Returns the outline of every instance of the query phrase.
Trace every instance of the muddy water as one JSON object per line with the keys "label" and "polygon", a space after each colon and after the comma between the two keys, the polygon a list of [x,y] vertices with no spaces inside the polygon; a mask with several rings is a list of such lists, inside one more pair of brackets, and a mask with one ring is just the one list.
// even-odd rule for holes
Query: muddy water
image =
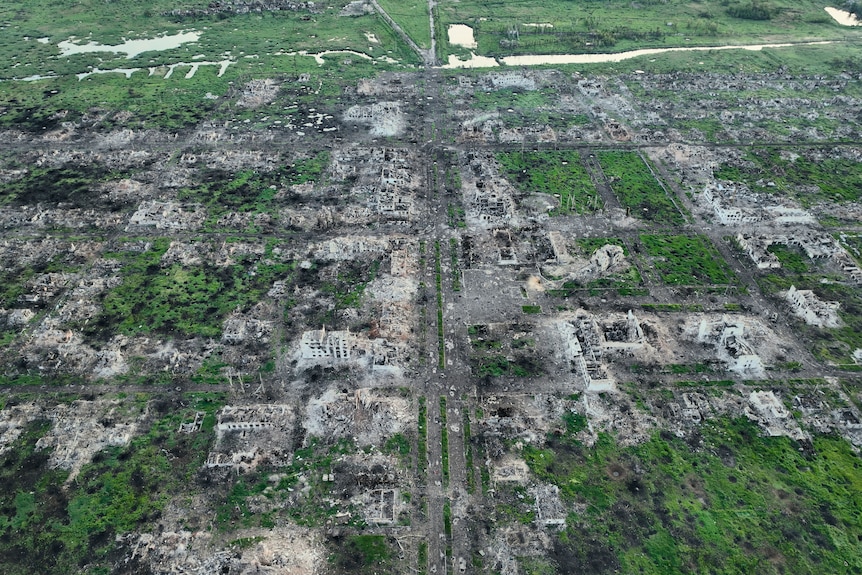
{"label": "muddy water", "polygon": [[447,30],[449,44],[455,46],[459,46],[470,49],[474,49],[478,47],[474,37],[473,29],[469,26],[461,24],[455,24],[449,26]]}
{"label": "muddy water", "polygon": [[862,23],[857,19],[856,15],[849,12],[830,7],[826,7],[825,10],[835,21],[844,26],[860,26]]}
{"label": "muddy water", "polygon": [[[688,47],[642,49],[617,53],[589,54],[566,54],[509,56],[499,59],[504,64],[510,66],[523,66],[573,64],[614,63],[642,56],[655,55],[672,52],[703,52],[725,50],[738,50],[759,51],[766,48],[775,48],[831,44],[831,40],[802,43],[779,43],[773,44]],[[448,64],[442,68],[469,68],[492,67],[500,65],[494,58],[478,56],[471,53],[471,60],[461,60],[450,54]]]}
{"label": "muddy water", "polygon": [[499,63],[492,57],[479,56],[472,52],[469,60],[461,60],[457,55],[448,55],[448,64],[442,66],[440,67],[446,69],[467,68],[486,68],[499,66]]}
{"label": "muddy water", "polygon": [[765,48],[775,48],[808,45],[830,44],[829,40],[820,42],[747,45],[708,47],[689,47],[667,48],[644,49],[608,54],[584,54],[536,55],[512,56],[502,58],[502,62],[507,65],[514,66],[554,64],[614,63],[646,55],[654,55],[672,52],[685,52],[731,50],[735,49],[753,51],[759,51]]}
{"label": "muddy water", "polygon": [[114,45],[105,45],[90,41],[86,44],[78,44],[68,40],[60,42],[58,46],[61,52],[60,56],[65,57],[77,54],[102,52],[123,53],[130,59],[135,57],[144,52],[169,50],[177,48],[186,43],[197,42],[202,34],[194,32],[183,32],[173,35],[166,35],[150,39],[125,40],[122,44]]}

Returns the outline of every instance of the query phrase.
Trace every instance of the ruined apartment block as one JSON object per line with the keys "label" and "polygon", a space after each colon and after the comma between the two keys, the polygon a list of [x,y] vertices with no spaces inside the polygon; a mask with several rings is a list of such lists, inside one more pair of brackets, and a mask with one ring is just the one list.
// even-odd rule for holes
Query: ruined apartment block
{"label": "ruined apartment block", "polygon": [[760,357],[746,339],[746,324],[742,321],[723,316],[719,319],[704,319],[700,322],[697,340],[702,343],[708,343],[714,345],[717,351],[717,357],[726,364],[728,370],[743,375],[759,378],[765,377],[765,368]]}
{"label": "ruined apartment block", "polygon": [[793,285],[784,293],[784,298],[789,304],[794,314],[804,320],[807,324],[825,328],[839,328],[843,323],[838,313],[840,302],[820,300],[812,290],[799,290]]}
{"label": "ruined apartment block", "polygon": [[215,446],[208,456],[205,465],[208,469],[221,468],[244,472],[251,470],[264,462],[274,465],[283,465],[289,462],[294,413],[292,406],[281,404],[253,404],[241,406],[225,406],[217,415]]}
{"label": "ruined apartment block", "polygon": [[749,404],[745,412],[749,419],[755,421],[771,436],[786,436],[798,441],[810,439],[809,435],[803,431],[779,398],[771,391],[752,391],[748,398]]}

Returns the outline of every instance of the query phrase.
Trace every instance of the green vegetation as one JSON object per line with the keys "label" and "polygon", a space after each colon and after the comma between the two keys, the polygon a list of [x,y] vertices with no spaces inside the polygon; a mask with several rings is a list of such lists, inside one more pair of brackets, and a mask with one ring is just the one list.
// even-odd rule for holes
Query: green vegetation
{"label": "green vegetation", "polygon": [[490,355],[474,358],[474,373],[480,377],[488,376],[495,377],[509,376],[522,377],[528,377],[541,374],[542,369],[539,363],[533,358],[528,356],[520,357],[513,361],[502,355]]}
{"label": "green vegetation", "polygon": [[797,247],[787,246],[780,244],[772,244],[767,249],[768,252],[775,254],[780,262],[783,269],[791,273],[803,274],[809,271],[808,261],[810,261],[801,249]]}
{"label": "green vegetation", "polygon": [[381,575],[389,572],[393,558],[392,551],[383,535],[358,534],[349,536],[337,550],[334,562],[341,571],[361,573],[372,575]]}
{"label": "green vegetation", "polygon": [[660,312],[699,312],[704,310],[703,304],[689,304],[667,303],[665,304],[642,304],[641,306],[645,311]]}
{"label": "green vegetation", "polygon": [[[138,530],[158,517],[168,500],[182,490],[188,490],[190,481],[203,464],[214,436],[215,413],[223,401],[222,396],[214,394],[188,394],[185,399],[185,406],[157,415],[145,433],[136,437],[125,447],[109,447],[96,454],[92,462],[82,469],[77,478],[64,487],[68,472],[46,468],[51,449],[35,450],[36,441],[50,429],[50,422],[42,420],[31,421],[0,460],[0,503],[6,511],[0,518],[0,570],[11,575],[32,573],[32,565],[38,565],[39,573],[54,574],[78,572],[79,566],[87,564],[93,569],[107,569],[112,563],[111,555],[116,549],[115,537]],[[180,423],[193,420],[197,411],[205,412],[201,430],[193,434],[181,434],[177,432]],[[140,414],[147,401],[136,398],[124,407]]]}
{"label": "green vegetation", "polygon": [[839,241],[848,252],[858,263],[862,264],[862,235],[842,233],[838,235]]}
{"label": "green vegetation", "polygon": [[[560,297],[576,296],[580,292],[586,290],[592,295],[597,295],[606,290],[614,290],[621,296],[629,296],[648,295],[648,291],[643,285],[643,280],[637,266],[630,260],[631,265],[626,269],[590,281],[585,284],[574,280],[567,281],[558,289],[548,290],[550,294]],[[621,247],[625,256],[629,258],[629,251],[623,239],[610,237],[611,238],[577,238],[576,243],[577,249],[570,250],[571,254],[580,258],[588,259],[599,249],[606,245],[613,245]]]}
{"label": "green vegetation", "polygon": [[543,373],[541,362],[535,354],[535,339],[530,337],[511,337],[511,332],[505,334],[497,330],[489,329],[488,325],[468,325],[468,334],[473,353],[471,359],[473,374],[480,377],[499,377],[504,376],[529,377]]}
{"label": "green vegetation", "polygon": [[[227,532],[253,527],[272,528],[280,517],[301,525],[312,527],[320,526],[329,518],[343,510],[352,514],[352,523],[362,523],[351,507],[331,504],[330,488],[332,484],[321,480],[322,474],[332,473],[333,463],[338,457],[355,452],[356,448],[352,441],[342,439],[328,445],[316,437],[310,437],[305,447],[296,450],[290,464],[282,467],[260,466],[254,471],[238,478],[232,485],[216,510],[216,525],[219,530]],[[300,476],[305,476],[308,487],[301,498],[286,502],[299,481]],[[274,473],[282,477],[275,485],[267,479]],[[253,512],[249,499],[254,500],[258,509]],[[265,505],[269,506],[268,510],[259,510]]]}
{"label": "green vegetation", "polygon": [[705,236],[685,236],[641,234],[640,242],[663,283],[671,285],[724,285],[734,282],[734,274],[717,250]]}
{"label": "green vegetation", "polygon": [[728,15],[737,18],[748,20],[771,20],[773,16],[778,11],[776,7],[769,3],[758,0],[745,3],[741,3],[731,4],[726,10]]}
{"label": "green vegetation", "polygon": [[529,557],[518,557],[517,559],[520,570],[525,575],[557,575],[557,569],[554,563],[550,559],[542,557],[531,556]]}
{"label": "green vegetation", "polygon": [[350,265],[346,271],[337,274],[336,281],[323,284],[321,291],[333,294],[335,298],[337,309],[356,308],[360,306],[365,287],[376,278],[380,265],[380,260],[375,260],[369,265]]}
{"label": "green vegetation", "polygon": [[444,527],[444,531],[447,538],[451,540],[452,534],[452,529],[451,506],[450,502],[447,498],[444,503],[443,511]]}
{"label": "green vegetation", "polygon": [[441,452],[442,484],[444,488],[448,488],[450,476],[449,459],[449,448],[447,420],[446,399],[443,395],[439,399],[439,416],[441,436]]}
{"label": "green vegetation", "polygon": [[169,334],[183,334],[216,337],[221,334],[222,320],[233,310],[246,308],[259,300],[271,286],[273,281],[289,274],[294,268],[293,264],[251,262],[219,267],[207,264],[188,268],[180,264],[162,265],[160,260],[169,247],[169,238],[159,238],[145,251],[124,251],[105,254],[122,262],[123,282],[104,297],[104,310],[98,320],[85,326],[85,331],[91,335],[118,330],[123,333],[157,332]]}
{"label": "green vegetation", "polygon": [[422,0],[397,1],[393,0],[378,0],[380,5],[386,12],[419,47],[425,49],[430,49],[431,33],[428,10],[428,3]]}
{"label": "green vegetation", "polygon": [[662,431],[642,446],[622,448],[604,434],[591,449],[551,436],[547,448],[524,447],[524,458],[539,479],[557,484],[565,501],[587,507],[579,520],[570,521],[555,550],[555,559],[573,569],[587,569],[595,573],[714,573],[717,565],[723,573],[854,573],[862,568],[862,541],[856,536],[862,528],[862,463],[845,441],[831,436],[816,436],[809,450],[784,437],[763,437],[759,429],[746,418],[708,422],[700,429],[700,447],[694,451],[682,440]]}
{"label": "green vegetation", "polygon": [[99,164],[42,168],[27,166],[26,173],[19,178],[4,182],[0,188],[0,205],[12,205],[19,206],[46,203],[54,204],[60,203],[79,208],[91,208],[96,207],[109,211],[116,211],[126,207],[120,202],[116,202],[97,190],[97,186],[106,182],[119,180],[130,174],[110,169],[106,166]]}
{"label": "green vegetation", "polygon": [[426,400],[424,396],[420,396],[418,400],[417,432],[417,470],[420,476],[424,476],[427,466],[428,461],[427,452],[427,413]]}
{"label": "green vegetation", "polygon": [[[13,0],[0,5],[0,21],[16,23],[0,49],[0,77],[4,80],[40,74],[53,77],[33,82],[0,82],[0,125],[12,125],[35,132],[60,127],[62,121],[86,121],[106,130],[119,126],[179,129],[219,114],[231,121],[244,114],[260,122],[272,110],[246,111],[228,105],[239,95],[235,88],[254,78],[282,78],[307,73],[315,77],[315,91],[302,86],[288,86],[285,96],[320,107],[362,77],[370,77],[382,70],[418,63],[418,57],[376,14],[350,18],[338,16],[344,4],[316,3],[313,9],[281,10],[236,14],[229,4],[220,4],[211,15],[202,13],[209,3],[196,0],[180,5],[164,0],[141,4],[34,0]],[[74,36],[80,44],[90,40],[106,45],[123,43],[123,39],[152,38],[192,30],[202,32],[199,41],[166,51],[148,51],[128,60],[125,55],[106,52],[60,57],[57,44]],[[239,45],[250,58],[237,56],[220,78],[218,65],[202,66],[191,79],[184,76],[189,67],[180,67],[167,79],[168,65],[193,62],[192,56],[203,53],[208,61],[218,61]],[[364,52],[371,57],[329,57],[321,67],[311,55],[326,50],[351,49]],[[84,73],[97,65],[101,70],[140,68],[129,78],[119,73],[94,75],[79,81],[73,74]],[[287,41],[293,51],[307,51],[309,55],[288,55],[277,48]],[[378,43],[369,42],[367,34],[373,34]],[[391,64],[383,55],[399,61]],[[425,36],[430,35],[425,17]],[[48,43],[34,41],[44,37]]]}
{"label": "green vegetation", "polygon": [[427,542],[423,541],[418,546],[417,556],[418,572],[421,575],[427,574],[428,552],[428,546]]}
{"label": "green vegetation", "polygon": [[462,409],[463,415],[462,419],[463,433],[463,439],[465,454],[465,459],[467,482],[466,488],[468,493],[473,494],[475,491],[475,474],[473,460],[473,451],[471,437],[471,429],[469,413],[469,409]]}
{"label": "green vegetation", "polygon": [[466,228],[465,213],[463,206],[459,203],[449,203],[447,207],[448,225],[453,228]]}
{"label": "green vegetation", "polygon": [[438,369],[445,369],[445,336],[443,318],[442,278],[441,256],[440,249],[440,242],[435,240],[435,280],[436,292],[437,314],[438,354]]}
{"label": "green vegetation", "polygon": [[605,151],[598,154],[600,165],[612,188],[623,206],[630,210],[631,216],[661,225],[679,225],[686,223],[673,200],[654,176],[645,160],[638,153],[623,151]]}
{"label": "green vegetation", "polygon": [[461,270],[460,270],[458,254],[459,248],[459,241],[455,238],[450,238],[449,242],[450,252],[452,283],[452,288],[454,292],[459,292],[461,289]]}
{"label": "green vegetation", "polygon": [[389,454],[393,454],[398,456],[402,465],[409,468],[412,464],[411,457],[411,442],[407,437],[400,433],[394,435],[385,441],[383,448],[383,452]]}
{"label": "green vegetation", "polygon": [[498,516],[504,518],[508,521],[515,521],[525,525],[530,525],[536,520],[535,501],[534,497],[530,496],[524,486],[520,485],[507,485],[498,487],[495,497],[497,499],[496,512]]}
{"label": "green vegetation", "polygon": [[527,193],[539,192],[559,198],[559,206],[552,211],[550,215],[563,215],[588,213],[602,208],[602,203],[588,173],[581,163],[579,153],[571,151],[543,151],[541,152],[502,152],[497,154],[497,159],[503,167],[508,178],[521,191]]}
{"label": "green vegetation", "polygon": [[746,183],[752,190],[763,193],[790,195],[806,207],[821,202],[854,202],[862,198],[862,162],[840,157],[839,150],[803,149],[784,150],[773,147],[765,148],[753,147],[747,150],[742,164],[723,164],[715,173],[716,177]]}
{"label": "green vegetation", "polygon": [[[548,126],[553,129],[562,131],[583,126],[590,123],[590,118],[584,114],[573,113],[556,105],[561,95],[556,89],[547,87],[527,90],[515,88],[490,89],[472,92],[471,107],[479,111],[487,111],[507,129],[528,127],[532,128]],[[553,158],[558,152],[534,152],[536,158]],[[577,156],[577,153],[565,153],[566,156]],[[469,56],[466,50],[461,56]],[[537,191],[531,188],[529,192]],[[553,166],[548,167],[553,170]]]}
{"label": "green vegetation", "polygon": [[812,342],[810,349],[817,358],[827,363],[840,365],[843,369],[858,370],[857,364],[852,356],[856,349],[862,348],[862,295],[856,287],[837,283],[821,283],[818,275],[811,275],[796,283],[799,289],[811,289],[823,301],[840,301],[839,315],[844,325],[837,328],[822,329],[808,326],[799,321],[796,328],[804,334],[807,340]]}
{"label": "green vegetation", "polygon": [[[232,174],[216,170],[206,170],[199,176],[200,184],[192,188],[186,188],[179,191],[178,199],[204,205],[207,211],[206,230],[216,230],[231,226],[223,221],[223,216],[230,213],[266,214],[272,216],[276,214],[276,203],[274,199],[278,192],[292,185],[316,181],[320,178],[329,162],[329,153],[320,152],[308,158],[299,160],[288,166],[283,166],[268,172],[262,172],[247,170]],[[256,232],[258,226],[253,220],[247,228],[239,231]]]}
{"label": "green vegetation", "polygon": [[[750,0],[730,1],[715,5],[685,2],[678,0],[640,5],[633,8],[621,0],[614,0],[601,4],[585,4],[554,0],[537,5],[514,2],[498,3],[491,6],[478,0],[463,0],[456,5],[442,5],[438,7],[441,28],[453,23],[466,23],[473,27],[479,54],[499,56],[514,54],[543,54],[611,52],[647,47],[707,46],[725,44],[750,44],[762,41],[765,36],[782,43],[813,38],[840,39],[847,29],[824,17],[823,4],[807,0],[801,3],[791,3],[786,0]],[[463,48],[450,47],[450,52],[463,53]]]}
{"label": "green vegetation", "polygon": [[526,314],[541,314],[542,310],[540,305],[522,305],[522,312]]}

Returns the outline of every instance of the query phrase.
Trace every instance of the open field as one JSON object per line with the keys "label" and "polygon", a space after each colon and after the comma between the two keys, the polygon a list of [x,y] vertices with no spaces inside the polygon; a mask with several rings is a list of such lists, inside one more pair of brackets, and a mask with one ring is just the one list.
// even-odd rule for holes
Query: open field
{"label": "open field", "polygon": [[580,156],[576,153],[514,153],[500,154],[496,157],[503,166],[508,177],[523,191],[544,193],[559,199],[559,207],[552,211],[551,215],[576,214],[594,211],[601,208],[600,200],[588,173],[581,164]]}
{"label": "open field", "polygon": [[[621,2],[600,5],[580,5],[560,0],[539,5],[521,1],[487,1],[483,0],[440,5],[439,11],[442,24],[466,24],[472,26],[479,48],[476,53],[487,55],[614,52],[647,46],[681,46],[747,44],[757,43],[765,37],[775,41],[800,41],[812,38],[843,39],[846,29],[834,21],[824,10],[825,3],[819,2],[792,3],[780,1],[761,3],[734,2],[718,5],[677,2],[643,4],[633,7]],[[450,51],[461,52],[462,48],[450,47]]]}
{"label": "open field", "polygon": [[663,187],[655,178],[649,168],[638,155],[630,152],[601,152],[598,156],[604,173],[623,206],[629,210],[632,216],[652,222],[659,225],[677,225],[683,223],[684,219]]}

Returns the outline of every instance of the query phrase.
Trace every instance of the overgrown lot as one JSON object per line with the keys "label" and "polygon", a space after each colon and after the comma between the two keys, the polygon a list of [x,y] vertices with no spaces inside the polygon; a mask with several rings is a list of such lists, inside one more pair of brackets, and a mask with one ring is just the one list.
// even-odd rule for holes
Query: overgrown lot
{"label": "overgrown lot", "polygon": [[[171,405],[168,401],[157,402],[153,407],[156,416],[147,423],[145,433],[135,438],[125,447],[109,447],[97,454],[91,464],[85,466],[77,478],[64,487],[67,471],[47,469],[50,450],[36,450],[36,443],[50,428],[50,421],[38,420],[31,423],[0,460],[0,482],[3,488],[0,497],[3,513],[0,517],[0,571],[12,575],[38,573],[54,574],[111,572],[111,564],[118,558],[116,537],[131,532],[155,521],[171,496],[189,488],[191,480],[206,458],[213,437],[214,415],[224,399],[216,394],[189,394],[184,399],[184,405]],[[205,412],[201,430],[194,434],[178,434],[179,423],[193,420],[197,411]],[[148,397],[142,396],[129,408],[141,410]],[[189,525],[193,530],[203,525]]]}
{"label": "overgrown lot", "polygon": [[717,250],[705,236],[687,236],[648,234],[641,234],[640,243],[650,258],[650,262],[663,283],[671,285],[723,285],[732,283],[735,276]]}
{"label": "overgrown lot", "polygon": [[808,573],[858,573],[862,567],[862,473],[862,462],[845,441],[832,436],[817,436],[809,447],[784,438],[763,437],[755,425],[743,418],[708,422],[687,441],[661,431],[641,446],[622,448],[608,435],[601,436],[595,447],[585,448],[567,434],[551,436],[546,448],[525,447],[523,456],[539,479],[559,485],[564,502],[586,506],[582,513],[570,513],[566,530],[559,536],[552,558],[559,568],[574,572],[668,574],[695,573],[749,574]]}
{"label": "overgrown lot", "polygon": [[551,215],[581,214],[591,212],[601,208],[602,203],[587,171],[581,163],[580,154],[572,151],[559,152],[555,151],[544,151],[540,152],[502,152],[497,154],[497,159],[503,167],[508,178],[520,191],[528,193],[538,192],[551,195],[559,199],[559,206],[552,211]]}
{"label": "overgrown lot", "polygon": [[623,206],[629,210],[632,216],[647,221],[660,225],[682,225],[685,220],[663,187],[655,178],[641,156],[635,152],[617,151],[605,151],[598,154],[600,165],[612,188]]}

